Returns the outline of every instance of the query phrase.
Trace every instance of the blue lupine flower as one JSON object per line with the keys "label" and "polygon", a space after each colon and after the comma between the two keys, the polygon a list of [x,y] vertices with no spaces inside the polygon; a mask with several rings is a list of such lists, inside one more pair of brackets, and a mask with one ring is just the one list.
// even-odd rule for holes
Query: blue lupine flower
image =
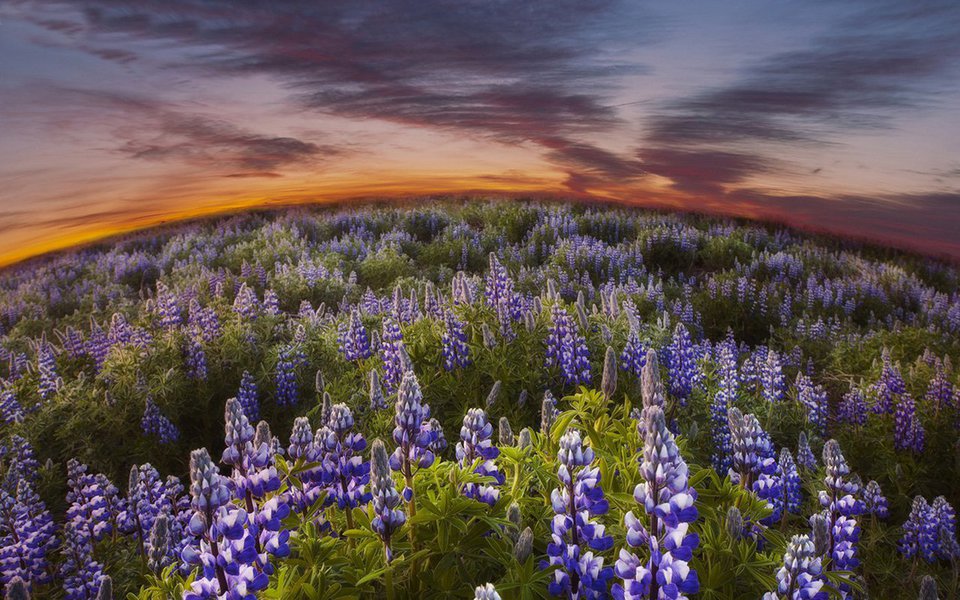
{"label": "blue lupine flower", "polygon": [[521,305],[520,298],[514,290],[514,283],[503,266],[499,261],[494,253],[489,254],[489,267],[485,283],[485,302],[496,311],[501,335],[507,341],[513,340],[515,336],[512,326],[512,322],[518,320],[521,316]]}
{"label": "blue lupine flower", "polygon": [[76,521],[70,520],[65,524],[64,537],[64,544],[61,550],[64,559],[59,568],[59,574],[63,581],[63,587],[66,600],[93,600],[97,595],[103,573],[103,566],[92,558],[93,548],[92,541],[83,530],[82,525]]}
{"label": "blue lupine flower", "polygon": [[350,315],[349,323],[341,322],[338,328],[338,343],[340,351],[348,361],[356,361],[368,358],[372,355],[372,352],[366,328],[361,322],[359,312],[355,310]]}
{"label": "blue lupine flower", "polygon": [[889,414],[893,412],[895,397],[906,393],[906,385],[900,373],[899,366],[893,364],[888,349],[884,348],[882,352],[882,360],[883,364],[880,377],[871,388],[875,398],[874,404],[871,408],[872,412],[879,414]]}
{"label": "blue lupine flower", "polygon": [[817,462],[815,456],[812,451],[809,444],[808,439],[805,433],[801,431],[798,437],[797,462],[800,466],[810,471],[813,471],[817,469]]}
{"label": "blue lupine flower", "polygon": [[770,524],[780,519],[783,500],[782,483],[773,446],[767,434],[762,428],[753,414],[743,415],[737,408],[733,407],[728,410],[733,451],[732,467],[730,473],[731,479],[746,489],[754,491],[758,497],[765,500],[773,512],[763,520],[763,524]]}
{"label": "blue lupine flower", "polygon": [[205,381],[207,377],[207,364],[205,352],[198,335],[190,333],[185,341],[184,353],[186,365],[186,373],[188,377],[196,381]]}
{"label": "blue lupine flower", "polygon": [[421,390],[415,374],[411,371],[406,371],[398,389],[395,407],[395,426],[393,432],[393,440],[398,445],[390,459],[390,465],[392,469],[400,472],[404,477],[407,485],[403,492],[406,501],[411,502],[413,498],[413,468],[427,468],[434,463],[435,455],[430,446],[437,440],[437,433],[428,424],[430,413],[429,405],[423,403]]}
{"label": "blue lupine flower", "polygon": [[39,496],[33,491],[28,480],[20,480],[16,487],[16,495],[12,496],[6,490],[0,489],[0,584],[6,585],[16,576],[35,585],[41,585],[51,581],[48,558],[49,554],[56,548],[57,540],[55,536],[56,528],[53,520]]}
{"label": "blue lupine flower", "polygon": [[925,431],[916,413],[916,406],[912,396],[908,393],[900,394],[900,400],[897,404],[894,416],[894,448],[901,451],[907,450],[921,455],[925,447]]}
{"label": "blue lupine flower", "polygon": [[375,516],[371,523],[371,528],[381,539],[384,545],[386,562],[391,562],[392,558],[391,540],[393,533],[405,523],[406,517],[400,506],[401,498],[395,487],[385,446],[381,440],[377,439],[372,443],[371,462],[371,478],[370,482],[373,506]]}
{"label": "blue lupine flower", "polygon": [[167,285],[160,281],[156,283],[157,291],[155,305],[155,311],[159,319],[160,326],[166,329],[174,329],[182,323],[182,312],[178,302],[177,295],[170,290]]}
{"label": "blue lupine flower", "polygon": [[589,360],[590,356],[585,339],[565,309],[557,303],[552,306],[552,324],[546,340],[546,361],[545,366],[549,368],[559,366],[567,385],[575,386],[590,383],[591,379],[590,365]]}
{"label": "blue lupine flower", "polygon": [[548,588],[552,595],[562,595],[572,598],[606,598],[608,584],[613,575],[613,568],[603,566],[603,558],[594,556],[593,552],[583,552],[584,546],[596,551],[605,551],[613,546],[613,537],[605,534],[605,527],[589,519],[607,513],[609,505],[600,486],[599,467],[591,467],[595,451],[583,445],[579,431],[570,429],[561,438],[557,456],[560,487],[552,491],[551,500],[555,515],[551,523],[552,541],[547,548],[548,560],[541,564],[542,569],[552,564],[559,566]]}
{"label": "blue lupine flower", "polygon": [[67,462],[68,486],[67,501],[71,503],[66,512],[66,520],[74,522],[93,543],[100,541],[108,533],[112,530],[116,515],[112,513],[116,502],[117,489],[104,477],[100,477],[87,473],[88,467],[72,458]]}
{"label": "blue lupine flower", "polygon": [[10,445],[4,454],[8,454],[7,468],[3,486],[9,493],[16,494],[20,481],[25,480],[31,484],[35,484],[39,478],[38,470],[40,466],[32,446],[26,439],[19,435],[15,434],[10,437]]}
{"label": "blue lupine flower", "polygon": [[902,528],[903,534],[898,543],[900,551],[906,558],[921,558],[927,562],[933,562],[937,558],[939,551],[939,523],[936,513],[924,498],[918,495],[914,499],[910,513]]}
{"label": "blue lupine flower", "polygon": [[137,540],[140,553],[145,559],[147,549],[146,545],[155,520],[160,513],[165,510],[170,510],[170,502],[165,493],[166,489],[157,470],[147,462],[139,467],[135,464],[131,468],[128,486],[128,494],[122,510],[118,516],[118,527],[124,533],[133,534]]}
{"label": "blue lupine flower", "polygon": [[838,408],[838,419],[842,422],[857,426],[862,426],[866,423],[867,415],[867,407],[865,395],[859,388],[853,387],[843,396]]}
{"label": "blue lupine flower", "polygon": [[230,504],[232,494],[226,478],[222,477],[205,449],[192,451],[190,464],[192,505],[194,512],[189,524],[189,532],[197,542],[187,545],[180,556],[189,566],[201,568],[197,578],[183,594],[183,600],[211,600],[223,598],[230,600],[246,600],[249,595],[265,588],[269,582],[268,575],[259,568],[262,563],[255,546],[255,538],[247,527],[250,521],[247,512]]}
{"label": "blue lupine flower", "polygon": [[384,364],[384,376],[382,382],[388,394],[394,394],[403,376],[404,366],[402,356],[405,351],[405,347],[399,323],[389,316],[384,318],[383,325],[382,342],[380,348],[380,354]]}
{"label": "blue lupine flower", "polygon": [[957,520],[956,513],[954,509],[944,496],[937,496],[930,507],[937,520],[937,557],[942,560],[951,561],[960,558],[960,548],[958,544],[956,532]]}
{"label": "blue lupine flower", "polygon": [[766,354],[766,359],[761,365],[759,379],[763,398],[769,402],[773,403],[777,403],[783,400],[786,386],[783,371],[783,366],[779,356],[775,351],[767,349]]}
{"label": "blue lupine flower", "polygon": [[148,397],[145,402],[145,408],[141,422],[141,427],[144,434],[155,436],[161,444],[171,444],[178,441],[180,433],[174,424],[161,412],[159,407]]}
{"label": "blue lupine flower", "polygon": [[697,365],[697,357],[688,329],[681,323],[677,323],[674,329],[671,343],[663,349],[663,356],[669,375],[669,392],[680,401],[681,406],[686,406],[699,377],[699,369]]}
{"label": "blue lupine flower", "polygon": [[720,346],[717,369],[719,382],[717,391],[710,406],[712,431],[714,446],[712,457],[712,463],[717,473],[722,474],[727,473],[732,465],[732,449],[727,411],[737,397],[739,384],[735,348],[733,344],[725,343]]}
{"label": "blue lupine flower", "polygon": [[796,380],[797,400],[808,409],[808,421],[822,437],[826,436],[827,423],[826,419],[827,415],[827,404],[828,398],[826,393],[822,386],[813,384],[810,378],[799,372]]}
{"label": "blue lupine flower", "polygon": [[468,468],[478,463],[473,472],[486,477],[494,478],[493,484],[482,484],[468,483],[464,485],[463,494],[492,506],[496,503],[500,492],[495,485],[502,485],[505,477],[499,471],[494,461],[499,455],[499,451],[493,444],[491,439],[493,428],[484,410],[479,408],[472,408],[465,414],[460,434],[460,441],[456,446],[456,456],[461,468]]}
{"label": "blue lupine flower", "polygon": [[825,509],[828,525],[832,529],[831,570],[853,570],[860,564],[856,556],[856,544],[859,539],[859,528],[855,517],[863,513],[865,508],[863,502],[856,498],[861,489],[856,480],[849,477],[850,470],[836,440],[831,439],[824,445],[823,456],[826,474],[824,479],[826,490],[819,493],[820,504]]}
{"label": "blue lupine flower", "polygon": [[6,424],[23,422],[24,412],[17,398],[13,387],[1,384],[3,386],[0,390],[0,420]]}
{"label": "blue lupine flower", "polygon": [[57,373],[55,357],[52,347],[43,339],[37,348],[38,390],[38,394],[42,400],[46,400],[52,397],[59,389],[62,382]]}
{"label": "blue lupine flower", "polygon": [[259,317],[260,309],[259,301],[253,289],[248,287],[246,283],[242,283],[236,295],[233,305],[233,309],[244,321],[251,321],[255,320]]}
{"label": "blue lupine flower", "polygon": [[631,328],[625,347],[620,356],[620,368],[625,371],[632,374],[638,379],[641,377],[642,369],[646,362],[647,350],[641,342],[635,328]]}
{"label": "blue lupine flower", "polygon": [[323,467],[329,471],[328,501],[335,502],[340,509],[351,509],[369,502],[371,496],[366,490],[366,486],[370,479],[370,463],[363,461],[361,454],[366,449],[366,441],[361,433],[352,431],[354,424],[353,416],[349,408],[343,403],[332,405],[328,424],[319,430],[316,443],[322,454]]}
{"label": "blue lupine flower", "polygon": [[763,600],[826,600],[829,596],[824,588],[825,582],[822,576],[822,565],[821,558],[816,555],[814,542],[806,535],[793,535],[784,555],[784,565],[777,573],[777,593],[769,592],[763,596]]}
{"label": "blue lupine flower", "polygon": [[937,359],[935,372],[929,384],[925,397],[934,408],[936,413],[952,405],[954,401],[955,390],[953,385],[948,376],[942,360]]}
{"label": "blue lupine flower", "polygon": [[876,481],[872,480],[864,487],[863,497],[866,511],[880,519],[885,519],[889,516],[888,503],[887,499],[882,493],[880,486]]}
{"label": "blue lupine flower", "polygon": [[257,387],[253,377],[248,371],[244,370],[242,375],[239,389],[236,398],[239,401],[244,413],[250,421],[258,421],[260,418],[260,407]]}
{"label": "blue lupine flower", "polygon": [[330,473],[320,462],[322,458],[321,450],[315,442],[315,436],[307,417],[297,417],[294,422],[287,450],[288,456],[297,463],[297,478],[302,486],[291,486],[291,502],[297,510],[304,511],[312,507],[326,490],[330,482]]}
{"label": "blue lupine flower", "polygon": [[643,482],[637,485],[633,495],[648,517],[649,529],[630,511],[624,517],[628,545],[633,548],[644,548],[647,558],[642,559],[626,548],[621,549],[615,568],[616,574],[624,583],[614,585],[612,596],[629,600],[638,600],[648,598],[683,598],[700,590],[696,572],[689,567],[693,549],[699,544],[699,536],[689,532],[689,524],[697,520],[698,512],[695,506],[697,492],[689,485],[688,468],[665,421],[661,406],[654,405],[645,408],[638,426],[644,441],[640,472]]}
{"label": "blue lupine flower", "polygon": [[782,448],[778,465],[782,476],[784,503],[785,509],[789,512],[795,514],[799,514],[801,509],[802,499],[802,482],[795,462],[791,453],[787,448]]}
{"label": "blue lupine flower", "polygon": [[452,309],[447,309],[443,314],[444,328],[442,336],[442,350],[444,362],[444,368],[448,371],[466,367],[472,364],[467,343],[467,337],[464,331],[464,323],[459,320]]}
{"label": "blue lupine flower", "polygon": [[278,406],[293,406],[299,402],[299,390],[297,382],[297,369],[306,364],[306,356],[299,344],[293,343],[284,345],[279,349],[275,375],[276,387],[276,398]]}

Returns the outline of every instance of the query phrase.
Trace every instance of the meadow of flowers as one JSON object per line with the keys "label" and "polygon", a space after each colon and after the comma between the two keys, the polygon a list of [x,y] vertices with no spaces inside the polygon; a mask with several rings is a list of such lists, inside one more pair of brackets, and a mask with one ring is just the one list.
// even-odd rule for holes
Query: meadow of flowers
{"label": "meadow of flowers", "polygon": [[0,274],[0,582],[8,598],[112,599],[543,598],[950,598],[960,596],[955,508],[960,498],[960,389],[953,365],[960,357],[960,287],[956,268],[930,259],[753,224],[595,206],[453,201],[408,208],[381,206],[277,211],[171,226],[13,267]]}

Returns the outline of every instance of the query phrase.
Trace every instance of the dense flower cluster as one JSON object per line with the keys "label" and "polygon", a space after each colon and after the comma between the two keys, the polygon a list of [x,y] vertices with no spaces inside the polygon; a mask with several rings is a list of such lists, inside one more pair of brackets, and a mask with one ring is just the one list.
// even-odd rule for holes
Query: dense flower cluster
{"label": "dense flower cluster", "polygon": [[145,402],[145,408],[141,422],[141,427],[144,434],[155,436],[161,444],[171,444],[178,441],[180,433],[177,427],[161,412],[159,407],[148,397]]}
{"label": "dense flower cluster", "polygon": [[560,487],[551,492],[551,501],[555,515],[551,523],[552,541],[547,548],[548,559],[542,566],[558,565],[548,589],[552,595],[576,598],[602,598],[606,596],[609,581],[613,576],[613,568],[603,566],[604,559],[593,552],[607,550],[613,546],[613,536],[606,535],[604,526],[592,521],[591,517],[605,514],[609,507],[600,484],[599,467],[590,467],[594,459],[594,450],[583,445],[579,431],[570,429],[561,438],[558,453]]}
{"label": "dense flower cluster", "polygon": [[754,491],[758,497],[767,501],[772,513],[763,520],[766,525],[780,520],[784,501],[781,472],[777,463],[775,451],[769,437],[753,414],[743,414],[735,407],[731,407],[728,412],[733,452],[732,465],[730,472],[731,478],[745,489]]}
{"label": "dense flower cluster", "polygon": [[823,588],[825,583],[822,577],[822,559],[816,555],[815,544],[807,535],[796,535],[792,537],[784,557],[784,564],[777,574],[777,591],[765,594],[762,600],[826,600],[829,596]]}
{"label": "dense flower cluster", "polygon": [[493,485],[485,483],[466,483],[463,490],[464,495],[493,506],[499,497],[499,491],[496,486],[504,483],[504,476],[499,471],[494,461],[499,455],[499,451],[491,441],[493,428],[483,409],[472,408],[465,414],[460,434],[460,441],[456,446],[456,456],[461,468],[469,468],[476,464],[472,471],[481,476],[493,478]]}
{"label": "dense flower cluster", "polygon": [[393,430],[393,439],[397,446],[390,458],[390,467],[403,475],[408,485],[403,491],[404,499],[410,503],[413,497],[412,477],[414,468],[427,468],[433,464],[436,457],[431,446],[438,440],[438,433],[430,424],[430,406],[423,403],[419,382],[412,371],[406,371],[398,389],[395,410],[395,426]]}
{"label": "dense flower cluster", "polygon": [[590,354],[583,336],[567,311],[560,304],[554,304],[551,309],[552,324],[546,340],[546,361],[545,366],[549,368],[559,366],[561,372],[567,385],[577,386],[583,384],[589,384],[591,380],[590,360]]}
{"label": "dense flower cluster", "polygon": [[389,563],[392,559],[391,540],[394,532],[406,522],[406,516],[400,507],[401,503],[401,498],[395,487],[385,446],[381,440],[377,439],[373,442],[371,456],[371,478],[370,482],[373,507],[375,517],[372,521],[371,527],[380,537],[384,545],[386,561]]}
{"label": "dense flower cluster", "polygon": [[369,502],[371,497],[366,487],[370,480],[370,463],[363,460],[363,453],[368,445],[362,434],[354,431],[354,420],[352,412],[345,404],[339,403],[332,405],[327,423],[317,431],[316,440],[323,468],[326,473],[324,479],[329,481],[327,501],[334,504],[342,510],[349,510]]}
{"label": "dense flower cluster", "polygon": [[464,323],[459,320],[452,309],[448,309],[443,313],[444,330],[441,338],[444,368],[449,371],[470,366],[472,362],[467,343],[467,337],[464,331]]}
{"label": "dense flower cluster", "polygon": [[384,318],[381,342],[379,351],[384,365],[384,375],[382,382],[388,394],[393,394],[400,383],[405,369],[404,355],[406,351],[399,323],[389,316]]}
{"label": "dense flower cluster", "polygon": [[361,321],[359,312],[355,310],[351,314],[348,322],[341,322],[338,331],[338,342],[340,351],[347,360],[351,361],[355,361],[369,358],[372,354],[370,343],[366,329]]}
{"label": "dense flower cluster", "polygon": [[306,356],[302,348],[297,344],[289,344],[282,346],[278,354],[275,377],[277,404],[281,406],[291,406],[299,403],[299,392],[297,380],[297,370],[306,363]]}
{"label": "dense flower cluster", "polygon": [[831,570],[854,570],[859,564],[856,545],[859,540],[860,530],[856,517],[862,514],[865,508],[862,500],[858,499],[860,487],[855,479],[850,476],[850,470],[836,440],[828,440],[823,449],[823,459],[826,473],[824,480],[826,489],[819,492],[819,501],[824,510],[824,515],[831,535],[832,547],[828,549],[831,559]]}
{"label": "dense flower cluster", "polygon": [[669,390],[671,394],[679,399],[683,406],[688,402],[695,386],[698,382],[700,373],[697,363],[697,353],[694,347],[689,331],[683,323],[678,323],[674,329],[671,343],[663,349],[664,362],[669,374]]}

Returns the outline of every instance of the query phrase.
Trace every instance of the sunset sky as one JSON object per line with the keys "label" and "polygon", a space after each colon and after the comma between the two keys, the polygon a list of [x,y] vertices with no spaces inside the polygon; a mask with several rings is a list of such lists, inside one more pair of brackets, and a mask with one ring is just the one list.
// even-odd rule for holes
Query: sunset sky
{"label": "sunset sky", "polygon": [[784,2],[692,0],[668,3],[542,0],[340,2],[215,0],[78,0],[69,2],[5,0],[0,12],[0,264],[110,234],[169,220],[252,206],[469,191],[550,193],[747,216],[878,239],[889,244],[960,257],[960,2],[807,1]]}

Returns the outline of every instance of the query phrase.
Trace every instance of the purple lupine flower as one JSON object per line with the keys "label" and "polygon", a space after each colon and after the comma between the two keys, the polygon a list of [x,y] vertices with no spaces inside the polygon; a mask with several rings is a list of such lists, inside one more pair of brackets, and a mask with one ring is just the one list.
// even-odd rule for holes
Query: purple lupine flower
{"label": "purple lupine flower", "polygon": [[925,398],[933,406],[936,413],[952,405],[955,391],[952,383],[948,377],[942,360],[937,359],[935,372],[929,383]]}
{"label": "purple lupine flower", "polygon": [[52,347],[43,339],[37,348],[38,391],[41,400],[46,400],[52,397],[59,389],[62,382],[57,373],[56,361]]}
{"label": "purple lupine flower", "polygon": [[638,427],[644,441],[640,472],[644,481],[636,486],[634,497],[648,516],[649,529],[630,510],[624,517],[628,546],[635,548],[645,547],[648,558],[642,559],[626,548],[622,548],[615,566],[616,575],[623,580],[623,584],[614,584],[613,597],[626,599],[661,598],[683,598],[700,590],[696,572],[689,565],[693,551],[699,543],[699,537],[694,533],[689,533],[689,524],[697,520],[698,512],[695,506],[697,492],[689,485],[688,468],[671,433],[667,428],[661,406],[654,405],[645,408]]}
{"label": "purple lupine flower", "polygon": [[196,299],[192,299],[189,305],[188,325],[190,330],[197,333],[202,340],[206,343],[213,343],[220,337],[221,329],[219,318],[215,309],[211,307],[201,307],[199,303]]}
{"label": "purple lupine flower", "polygon": [[268,586],[269,575],[260,569],[261,560],[255,546],[255,537],[248,528],[251,519],[246,512],[229,503],[232,495],[226,478],[222,477],[205,449],[192,451],[190,464],[192,505],[194,512],[189,523],[189,532],[196,541],[184,547],[181,556],[185,564],[201,568],[190,589],[184,591],[183,600],[243,600]]}
{"label": "purple lupine flower", "polygon": [[641,342],[635,328],[631,328],[625,347],[620,356],[620,368],[626,372],[631,374],[638,379],[641,377],[642,369],[646,362],[647,350]]}
{"label": "purple lupine flower", "polygon": [[951,561],[960,558],[960,545],[958,545],[956,530],[957,524],[956,512],[944,496],[937,496],[930,507],[936,518],[938,531],[937,536],[937,558],[946,561]]}
{"label": "purple lupine flower", "polygon": [[461,468],[469,468],[478,463],[473,472],[481,476],[494,478],[493,484],[481,483],[465,483],[462,492],[466,496],[494,507],[500,492],[496,486],[504,484],[504,476],[499,471],[494,461],[499,455],[499,451],[491,442],[493,426],[488,420],[485,411],[479,408],[472,408],[465,414],[460,434],[460,441],[456,446],[456,456]]}
{"label": "purple lupine flower", "polygon": [[668,370],[669,392],[680,401],[681,406],[685,406],[689,400],[699,376],[696,352],[688,330],[682,323],[678,323],[674,329],[671,343],[663,349],[664,360]]}
{"label": "purple lupine flower", "polygon": [[485,282],[485,302],[496,311],[501,335],[506,341],[511,341],[516,335],[513,330],[512,323],[521,317],[521,303],[520,298],[514,290],[514,283],[503,266],[499,261],[494,253],[489,254],[489,268]]}
{"label": "purple lupine flower", "polygon": [[16,396],[14,389],[10,386],[0,383],[3,387],[0,390],[0,420],[7,424],[23,422],[24,417],[24,412]]}
{"label": "purple lupine flower", "polygon": [[464,331],[464,323],[459,320],[451,308],[443,312],[444,330],[442,336],[442,348],[444,364],[444,368],[449,371],[470,366],[472,362],[467,343],[467,337]]}
{"label": "purple lupine flower", "polygon": [[297,381],[297,370],[306,364],[306,356],[299,344],[292,343],[283,345],[279,348],[275,375],[276,389],[276,401],[279,406],[293,406],[299,402],[299,391]]}
{"label": "purple lupine flower", "polygon": [[822,565],[821,558],[816,554],[814,542],[806,535],[794,535],[791,540],[784,555],[784,565],[777,573],[777,593],[769,592],[763,596],[763,600],[826,600],[829,596],[824,588],[825,582],[822,576]]}
{"label": "purple lupine flower", "polygon": [[798,372],[795,386],[797,391],[797,398],[798,402],[807,408],[808,413],[807,417],[809,422],[822,437],[826,437],[827,419],[827,395],[822,386],[815,385],[809,377]]}
{"label": "purple lupine flower", "polygon": [[338,343],[340,351],[348,361],[357,361],[369,358],[372,354],[371,346],[366,329],[360,319],[359,311],[355,310],[350,314],[349,323],[342,321],[338,327]]}
{"label": "purple lupine flower", "polygon": [[97,595],[103,575],[103,568],[101,564],[93,560],[93,543],[80,523],[72,520],[65,523],[64,534],[64,542],[61,552],[64,558],[59,568],[59,574],[63,581],[63,586],[66,600],[94,600]]}
{"label": "purple lupine flower", "polygon": [[137,541],[141,557],[146,558],[147,544],[149,536],[156,518],[162,511],[170,509],[168,496],[166,496],[164,483],[156,469],[147,462],[141,466],[132,465],[128,485],[128,494],[122,510],[118,516],[118,528],[124,533],[133,534]]}
{"label": "purple lupine flower", "polygon": [[274,316],[281,314],[280,305],[278,294],[272,289],[265,289],[262,306],[264,314]]}
{"label": "purple lupine flower", "polygon": [[245,369],[242,375],[239,389],[236,398],[239,401],[244,413],[250,421],[256,421],[260,419],[260,409],[257,386],[252,375]]}
{"label": "purple lupine flower", "polygon": [[904,393],[900,395],[900,400],[897,404],[894,416],[894,445],[896,450],[903,451],[910,451],[917,454],[922,454],[925,446],[925,431],[916,413],[916,405],[910,393]]}
{"label": "purple lupine flower", "polygon": [[903,534],[898,543],[900,551],[906,558],[921,558],[927,562],[933,562],[937,557],[939,549],[938,545],[939,539],[939,523],[936,513],[924,498],[918,495],[914,499],[908,519],[902,527]]}
{"label": "purple lupine flower", "polygon": [[233,305],[233,309],[243,320],[250,321],[254,321],[259,317],[260,311],[260,306],[259,301],[254,290],[243,283],[237,292]]}
{"label": "purple lupine flower", "polygon": [[888,502],[886,498],[883,494],[879,485],[876,481],[872,480],[864,487],[863,498],[866,512],[875,516],[880,519],[885,519],[889,516]]}
{"label": "purple lupine flower", "polygon": [[405,346],[399,323],[391,317],[387,316],[383,321],[382,342],[380,348],[380,354],[384,364],[384,376],[382,382],[387,393],[392,395],[396,390],[402,378],[404,370],[403,357]]}
{"label": "purple lupine flower", "polygon": [[801,431],[798,436],[797,463],[802,467],[810,471],[813,471],[817,469],[817,462],[814,454],[811,449],[805,432]]}
{"label": "purple lupine flower", "polygon": [[189,378],[198,381],[206,381],[207,377],[207,364],[206,355],[198,335],[191,334],[187,336],[183,352],[185,359],[186,373]]}
{"label": "purple lupine flower", "polygon": [[802,482],[795,462],[788,448],[782,448],[778,465],[781,470],[784,502],[784,506],[787,511],[794,514],[799,514],[801,510],[802,498]]}
{"label": "purple lupine flower", "polygon": [[[824,479],[826,490],[819,493],[819,501],[824,510],[828,526],[832,533],[831,570],[854,570],[859,564],[856,554],[860,530],[855,517],[863,513],[865,508],[863,501],[857,499],[860,489],[856,479],[849,477],[850,470],[836,440],[831,439],[824,445],[823,456],[826,474]],[[841,585],[841,590],[845,590],[845,586]]]}
{"label": "purple lupine flower", "polygon": [[783,371],[783,365],[777,352],[768,349],[766,352],[766,359],[760,366],[759,379],[763,398],[769,402],[773,403],[777,403],[783,400],[785,393],[786,386]]}
{"label": "purple lupine flower", "polygon": [[858,427],[865,425],[867,418],[867,407],[865,395],[859,388],[851,386],[851,388],[843,397],[838,408],[838,418],[840,422],[847,423]]}
{"label": "purple lupine flower", "polygon": [[385,446],[381,440],[377,439],[372,443],[371,462],[371,489],[373,509],[375,516],[371,523],[371,528],[380,538],[384,545],[386,563],[392,562],[391,540],[393,533],[401,527],[406,521],[406,516],[400,507],[401,499],[395,487]]}
{"label": "purple lupine flower", "polygon": [[1,448],[7,452],[0,452],[0,456],[6,453],[8,457],[6,474],[4,478],[3,486],[10,494],[16,494],[20,481],[24,480],[33,485],[38,481],[39,477],[38,473],[40,466],[38,462],[32,445],[20,435],[15,434],[10,437],[10,448]]}
{"label": "purple lupine flower", "polygon": [[552,324],[546,340],[546,361],[545,366],[549,368],[559,366],[567,385],[575,386],[590,383],[591,379],[590,365],[589,360],[590,356],[585,339],[565,309],[557,303],[552,306]]}
{"label": "purple lupine flower", "polygon": [[157,291],[154,307],[161,327],[167,329],[173,329],[179,326],[182,322],[182,312],[178,302],[177,295],[170,290],[167,285],[160,281],[156,283]]}
{"label": "purple lupine flower", "polygon": [[559,412],[556,406],[556,401],[550,390],[545,390],[541,406],[541,433],[548,436]]}
{"label": "purple lupine flower", "polygon": [[298,511],[305,511],[314,505],[329,484],[329,473],[320,462],[322,457],[320,448],[315,443],[315,436],[307,417],[297,417],[294,422],[287,450],[288,456],[297,463],[297,477],[302,486],[291,486],[291,502]]}
{"label": "purple lupine flower", "polygon": [[[322,454],[323,467],[329,471],[328,502],[335,502],[341,510],[349,510],[367,503],[372,496],[365,490],[370,478],[370,463],[364,461],[361,454],[366,448],[366,441],[361,433],[352,431],[354,424],[353,414],[345,404],[339,403],[332,405],[327,425],[318,430],[316,443]],[[348,519],[352,519],[348,511]]]}
{"label": "purple lupine flower", "polygon": [[893,364],[888,349],[884,348],[882,354],[882,360],[883,364],[880,377],[871,388],[876,400],[870,410],[877,414],[889,414],[893,412],[895,397],[906,393],[906,385],[900,373],[899,366]]}
{"label": "purple lupine flower", "polygon": [[441,423],[435,418],[430,418],[425,423],[423,428],[425,433],[430,436],[432,440],[428,448],[433,452],[435,456],[439,456],[448,446]]}
{"label": "purple lupine flower", "polygon": [[0,584],[7,585],[13,578],[18,577],[35,585],[41,585],[51,581],[48,556],[56,548],[57,540],[55,536],[56,526],[45,505],[32,489],[27,480],[19,480],[15,496],[0,488]]}
{"label": "purple lupine flower", "polygon": [[427,468],[433,464],[435,456],[431,446],[436,438],[436,432],[425,426],[430,418],[430,406],[423,403],[421,390],[415,374],[411,371],[406,371],[399,386],[395,408],[395,426],[393,432],[393,439],[398,446],[390,458],[390,467],[403,475],[407,484],[403,492],[404,498],[408,503],[413,501],[413,468]]}
{"label": "purple lupine flower", "polygon": [[68,462],[67,468],[69,489],[66,500],[71,503],[66,512],[66,520],[74,522],[94,544],[99,541],[112,530],[115,517],[113,510],[116,503],[117,489],[104,477],[99,477],[87,473],[88,466],[72,458]]}
{"label": "purple lupine flower", "polygon": [[145,402],[145,408],[141,422],[141,428],[144,434],[150,436],[155,436],[161,444],[172,444],[178,442],[180,433],[176,426],[161,412],[159,407],[148,397]]}
{"label": "purple lupine flower", "polygon": [[609,505],[600,486],[599,467],[591,467],[595,451],[583,445],[579,431],[571,428],[561,438],[557,456],[560,487],[552,491],[551,500],[555,515],[551,523],[552,541],[547,547],[548,560],[541,563],[541,568],[554,565],[559,567],[548,587],[550,594],[576,598],[602,598],[607,596],[608,583],[613,576],[613,568],[603,566],[603,558],[594,556],[592,551],[583,552],[585,546],[596,551],[605,551],[613,546],[613,537],[605,534],[605,527],[589,519],[607,513]]}
{"label": "purple lupine flower", "polygon": [[732,465],[732,449],[729,422],[727,416],[728,409],[737,397],[739,385],[735,348],[733,344],[725,343],[720,346],[718,358],[717,372],[718,378],[718,390],[714,397],[710,407],[712,432],[714,447],[711,458],[714,469],[719,474],[726,474]]}

